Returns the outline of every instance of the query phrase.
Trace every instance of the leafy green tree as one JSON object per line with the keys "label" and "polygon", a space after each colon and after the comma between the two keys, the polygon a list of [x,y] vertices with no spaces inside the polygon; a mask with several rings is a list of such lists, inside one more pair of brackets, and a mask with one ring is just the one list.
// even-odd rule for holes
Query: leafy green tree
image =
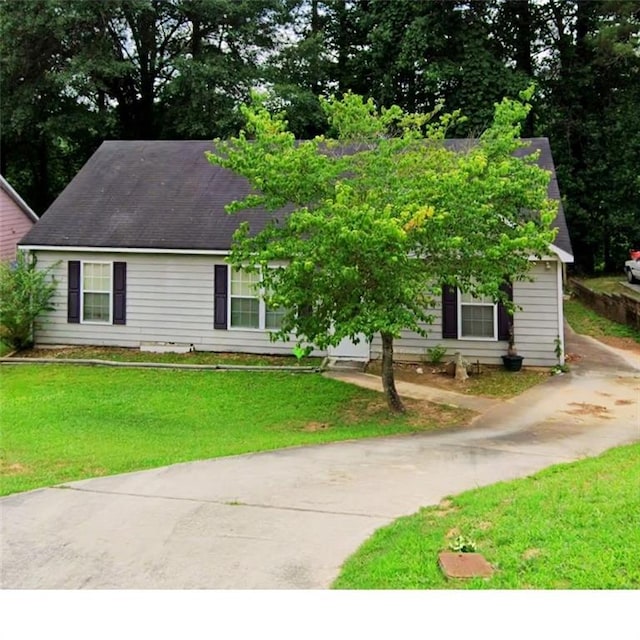
{"label": "leafy green tree", "polygon": [[[446,130],[458,120],[458,114],[445,114],[432,121],[428,115],[406,113],[396,106],[378,111],[371,100],[348,94],[322,102],[334,136],[296,143],[282,116],[272,116],[259,101],[243,110],[248,122],[239,137],[218,144],[208,160],[245,176],[257,193],[229,206],[231,212],[259,205],[278,212],[288,205],[294,207],[254,236],[248,224],[240,225],[229,260],[234,267],[261,271],[267,304],[287,310],[278,337],[296,336],[297,340],[323,347],[337,344],[345,337],[355,340],[381,334],[383,385],[391,410],[403,411],[393,377],[393,342],[403,329],[425,334],[443,284],[458,286],[466,291],[500,300],[504,278],[525,278],[532,254],[543,254],[554,234],[549,228],[556,206],[547,199],[548,173],[538,167],[533,157],[517,158],[512,154],[519,146],[519,122],[527,115],[527,105],[506,99],[497,106],[493,125],[469,148],[453,149],[444,144]],[[523,211],[538,213],[523,217]],[[286,268],[268,268],[276,263]]]}
{"label": "leafy green tree", "polygon": [[13,0],[0,5],[0,130],[2,134],[1,173],[9,178],[29,204],[41,214],[57,194],[64,188],[101,141],[112,130],[107,114],[93,110],[84,102],[78,99],[79,95],[72,82],[75,74],[70,65],[78,53],[86,26],[76,11],[78,0]]}
{"label": "leafy green tree", "polygon": [[0,338],[17,350],[33,345],[33,336],[37,323],[37,319],[43,312],[53,310],[51,300],[57,285],[51,274],[53,267],[46,269],[37,269],[35,257],[19,251],[15,263],[4,262],[0,264]]}
{"label": "leafy green tree", "polygon": [[242,122],[236,105],[249,99],[250,88],[263,82],[263,60],[274,45],[275,34],[283,15],[283,0],[100,0],[5,0],[0,6],[0,124],[2,132],[1,170],[37,212],[42,213],[105,138],[133,139],[204,138],[236,132]]}
{"label": "leafy green tree", "polygon": [[548,55],[543,59],[538,73],[541,88],[546,98],[540,105],[538,126],[550,140],[558,169],[559,182],[566,200],[566,213],[576,255],[576,267],[590,274],[599,269],[618,273],[631,245],[640,241],[640,182],[637,171],[640,164],[640,112],[637,107],[640,100],[640,15],[637,2],[620,1],[564,2],[549,0],[540,6],[546,25]]}

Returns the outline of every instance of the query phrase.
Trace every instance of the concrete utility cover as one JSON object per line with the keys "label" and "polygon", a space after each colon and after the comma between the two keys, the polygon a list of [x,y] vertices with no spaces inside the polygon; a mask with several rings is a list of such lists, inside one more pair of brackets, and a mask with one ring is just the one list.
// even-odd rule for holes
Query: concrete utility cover
{"label": "concrete utility cover", "polygon": [[493,574],[493,568],[480,553],[445,552],[439,553],[439,564],[446,577],[450,579],[457,578],[491,577]]}

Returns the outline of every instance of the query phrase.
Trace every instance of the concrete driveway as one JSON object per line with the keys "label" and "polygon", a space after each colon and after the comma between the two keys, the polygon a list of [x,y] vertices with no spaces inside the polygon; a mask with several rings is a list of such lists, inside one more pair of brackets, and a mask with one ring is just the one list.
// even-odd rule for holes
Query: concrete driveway
{"label": "concrete driveway", "polygon": [[424,435],[355,441],[175,465],[159,469],[83,481],[11,496],[0,501],[2,524],[1,584],[3,588],[55,589],[59,588],[286,589],[328,588],[343,562],[377,528],[460,491],[530,474],[554,463],[573,460],[640,439],[640,359],[571,335],[567,351],[579,350],[582,356],[571,375],[556,377],[516,398],[489,408],[473,427]]}

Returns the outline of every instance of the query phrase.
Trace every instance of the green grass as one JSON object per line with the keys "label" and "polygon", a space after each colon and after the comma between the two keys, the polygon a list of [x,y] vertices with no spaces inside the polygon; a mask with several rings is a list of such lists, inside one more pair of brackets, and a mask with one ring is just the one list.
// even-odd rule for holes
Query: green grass
{"label": "green grass", "polygon": [[608,293],[623,294],[636,299],[640,299],[640,294],[625,285],[626,279],[626,274],[612,276],[603,276],[586,279],[578,279],[579,282],[591,290],[602,293]]}
{"label": "green grass", "polygon": [[380,394],[313,374],[255,372],[116,369],[68,365],[3,365],[0,369],[0,495],[88,477],[106,475],[188,461],[300,445],[421,431],[468,422],[470,411],[416,403],[407,416],[391,416]]}
{"label": "green grass", "polygon": [[[443,502],[440,506],[422,509],[418,514],[400,519],[378,531],[346,562],[333,587],[344,589],[640,589],[640,563],[637,558],[640,547],[640,443],[610,451],[597,458],[552,467],[531,477],[467,492]],[[459,534],[476,541],[477,549],[497,570],[490,579],[446,580],[437,564],[437,556]]]}
{"label": "green grass", "polygon": [[598,314],[584,305],[579,301],[575,299],[571,299],[564,302],[564,311],[566,319],[572,328],[578,333],[596,338],[610,337],[631,338],[640,344],[640,332],[631,327],[614,322]]}
{"label": "green grass", "polygon": [[466,382],[461,391],[466,394],[493,397],[509,398],[520,394],[532,387],[537,385],[549,379],[550,375],[548,370],[537,370],[524,368],[518,372],[511,372],[496,368],[490,369],[485,367],[480,375],[472,375]]}

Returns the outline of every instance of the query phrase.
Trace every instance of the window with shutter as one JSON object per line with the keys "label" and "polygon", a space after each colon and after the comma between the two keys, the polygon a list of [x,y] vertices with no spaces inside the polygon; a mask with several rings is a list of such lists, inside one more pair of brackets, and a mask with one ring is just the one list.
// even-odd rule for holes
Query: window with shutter
{"label": "window with shutter", "polygon": [[69,323],[126,324],[126,289],[127,285],[126,270],[126,262],[68,261],[68,286],[67,319]]}
{"label": "window with shutter", "polygon": [[[482,297],[478,298],[459,291],[455,287],[444,286],[442,296],[442,338],[450,339],[508,340],[511,317],[507,312],[505,305],[501,303],[494,303],[491,299]],[[511,283],[506,283],[500,288],[506,293],[509,300],[513,300],[513,291]]]}

